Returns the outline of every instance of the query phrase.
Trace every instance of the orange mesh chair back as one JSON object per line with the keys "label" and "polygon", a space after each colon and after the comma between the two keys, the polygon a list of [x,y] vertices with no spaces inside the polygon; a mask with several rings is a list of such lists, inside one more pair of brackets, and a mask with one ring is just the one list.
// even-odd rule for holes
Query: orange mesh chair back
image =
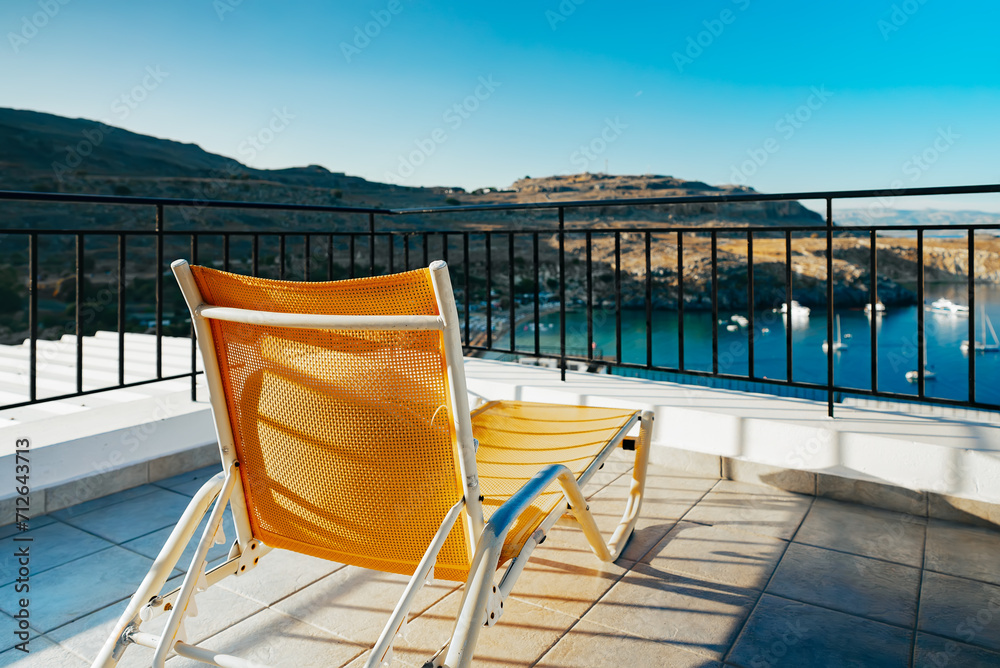
{"label": "orange mesh chair back", "polygon": [[[463,495],[441,331],[326,331],[240,323],[210,320],[253,536],[268,545],[372,569],[411,575],[447,512]],[[190,268],[207,305],[282,313],[337,315],[439,315],[429,269],[394,275],[324,283],[295,283],[242,276],[200,267]],[[461,522],[457,523],[438,555],[435,577],[463,581],[469,572],[470,556]]]}

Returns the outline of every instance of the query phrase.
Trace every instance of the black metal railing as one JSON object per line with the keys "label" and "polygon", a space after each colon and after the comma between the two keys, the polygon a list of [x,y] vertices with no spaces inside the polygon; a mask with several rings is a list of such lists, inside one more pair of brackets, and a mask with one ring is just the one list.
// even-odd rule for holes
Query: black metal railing
{"label": "black metal railing", "polygon": [[[179,257],[179,244],[186,242],[190,260],[248,273],[297,280],[324,280],[412,269],[439,257],[450,262],[463,322],[464,343],[469,352],[556,358],[565,380],[567,361],[593,362],[598,356],[603,364],[624,373],[663,372],[791,387],[825,394],[831,417],[837,396],[845,394],[996,410],[1000,405],[976,397],[975,265],[977,232],[998,233],[1000,225],[833,226],[834,200],[1000,193],[1000,185],[976,186],[771,194],[747,194],[466,205],[400,209],[0,191],[0,201],[40,204],[103,205],[150,210],[151,229],[0,227],[0,254],[27,249],[27,262],[18,264],[18,285],[27,285],[28,383],[26,397],[0,406],[10,408],[177,378],[191,378],[192,399],[196,397],[196,351],[194,335],[172,288],[168,299],[164,282],[166,246]],[[924,303],[925,231],[944,231],[967,236],[968,362],[968,393],[966,399],[931,396],[926,392]],[[916,395],[879,388],[878,276],[877,251],[879,233],[915,233],[916,337]],[[825,201],[825,215],[820,225],[762,225],[695,227],[689,225],[567,226],[566,213],[601,207],[655,208],[687,204],[713,205],[802,200]],[[868,301],[872,314],[869,387],[846,386],[835,383],[834,316],[834,240],[845,235],[868,236]],[[798,235],[825,234],[826,377],[824,381],[795,379],[791,305],[794,297],[793,239]],[[56,240],[72,239],[73,323],[64,332],[75,336],[75,391],[41,396],[38,387],[38,342],[44,334],[39,315],[40,278],[44,267],[49,279],[63,278],[58,269],[44,263],[47,252],[55,265],[65,256]],[[783,301],[789,310],[785,333],[785,378],[762,376],[754,360],[757,354],[755,240],[784,240]],[[91,388],[85,383],[84,345],[89,257],[114,255],[112,277],[118,345],[117,382]],[[737,373],[719,366],[719,240],[746,240],[747,373]],[[129,328],[127,267],[129,257],[143,266],[133,275],[152,274],[154,302],[155,370],[148,378],[127,381],[125,334]],[[693,311],[686,304],[695,269],[685,263],[693,241],[707,237],[710,246],[711,369],[696,368],[686,357],[685,320]],[[302,229],[270,228],[176,229],[167,223],[167,213],[186,208],[281,214],[338,215],[337,228]],[[624,306],[623,241],[639,237],[646,352],[642,362],[625,362],[622,317]],[[677,364],[654,362],[656,273],[674,272]],[[555,211],[554,224],[513,228],[466,219],[446,226],[436,221],[479,213]],[[191,338],[190,371],[165,375],[163,337],[185,325]],[[614,356],[598,353],[595,325],[598,308],[614,317]],[[574,242],[571,265],[584,264],[583,278],[573,285],[586,296],[568,305],[567,242]],[[567,312],[585,312],[585,346],[567,343]],[[542,344],[543,318],[547,312],[558,313],[558,349]],[[598,301],[598,264],[610,270],[611,296]],[[676,266],[654,262],[654,251],[668,247],[676,254]],[[517,327],[524,322],[532,333],[527,344],[518,344]],[[266,243],[277,239],[277,253],[261,262]],[[607,247],[612,257],[601,262],[594,258]],[[357,219],[351,229],[342,229],[344,217]],[[508,332],[494,336],[499,324]]]}

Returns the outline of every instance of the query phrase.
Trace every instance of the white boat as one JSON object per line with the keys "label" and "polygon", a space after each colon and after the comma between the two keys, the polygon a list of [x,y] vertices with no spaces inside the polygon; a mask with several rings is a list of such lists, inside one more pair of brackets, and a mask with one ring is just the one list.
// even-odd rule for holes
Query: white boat
{"label": "white boat", "polygon": [[[974,346],[976,352],[986,353],[987,352],[1000,352],[1000,341],[990,319],[985,312],[985,307],[982,307],[981,315],[982,325],[982,341],[975,341]],[[963,340],[961,344],[961,351],[966,354],[969,352],[969,340]],[[987,343],[986,332],[988,328],[993,340],[993,343]]]}
{"label": "white boat", "polygon": [[[848,348],[847,344],[843,342],[843,339],[841,331],[841,323],[840,316],[839,313],[836,317],[836,340],[833,345],[833,352],[839,352]],[[823,341],[822,348],[824,353],[828,352],[828,341]]]}
{"label": "white boat", "polygon": [[735,323],[740,327],[747,327],[749,324],[749,319],[741,315],[733,315],[730,320]]}
{"label": "white boat", "polygon": [[[885,313],[886,309],[885,305],[881,301],[877,301],[875,306],[875,310],[878,315],[882,315]],[[872,305],[869,303],[867,303],[864,308],[865,312],[870,315],[872,311]]]}
{"label": "white boat", "polygon": [[[936,374],[926,362],[927,358],[927,339],[925,335],[923,344],[924,354],[923,353],[924,363],[924,371],[923,373],[925,381],[936,379]],[[919,370],[912,370],[905,373],[905,379],[911,383],[919,383]]]}
{"label": "white boat", "polygon": [[[917,383],[919,379],[918,370],[906,371],[905,378],[908,382]],[[936,379],[936,373],[925,365],[924,376],[925,381]]]}
{"label": "white boat", "polygon": [[731,323],[726,326],[727,330],[732,332],[737,331],[739,330],[739,326],[735,323]]}
{"label": "white boat", "polygon": [[925,309],[933,313],[954,316],[968,316],[969,312],[969,307],[964,305],[957,304],[945,298],[940,298],[929,305],[925,305]]}
{"label": "white boat", "polygon": [[[793,300],[791,303],[791,314],[793,318],[798,317],[808,317],[811,311],[809,307],[802,306],[798,302]],[[787,303],[783,303],[779,309],[775,309],[775,312],[779,312],[787,315],[789,310]]]}

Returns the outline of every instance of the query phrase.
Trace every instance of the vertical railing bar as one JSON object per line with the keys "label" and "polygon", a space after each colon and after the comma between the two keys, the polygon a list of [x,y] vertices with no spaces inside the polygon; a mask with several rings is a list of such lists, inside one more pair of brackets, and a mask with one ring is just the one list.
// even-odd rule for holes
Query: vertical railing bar
{"label": "vertical railing bar", "polygon": [[616,363],[620,364],[623,362],[622,329],[621,315],[622,307],[621,274],[621,231],[616,231],[614,236],[615,244],[615,270],[614,277],[615,303]]}
{"label": "vertical railing bar", "polygon": [[252,259],[252,275],[255,277],[259,276],[259,234],[252,234],[252,247],[251,251]]}
{"label": "vertical railing bar", "polygon": [[391,232],[386,234],[389,248],[388,251],[388,270],[390,274],[395,273],[395,257],[394,259],[396,235]]}
{"label": "vertical railing bar", "polygon": [[755,378],[755,319],[754,254],[753,231],[748,229],[747,236],[748,270],[747,280],[748,314],[748,377],[751,379]]}
{"label": "vertical railing bar", "polygon": [[450,235],[446,232],[442,232],[442,260],[447,264],[449,261],[449,249]]}
{"label": "vertical railing bar", "polygon": [[651,369],[653,365],[652,360],[653,341],[652,320],[652,279],[651,256],[651,233],[647,231],[644,236],[645,248],[645,322],[646,332],[646,368]]}
{"label": "vertical railing bar", "polygon": [[534,328],[533,335],[534,351],[536,355],[540,355],[540,289],[539,244],[539,235],[536,231],[532,236],[533,250],[533,275],[534,283],[533,316]]}
{"label": "vertical railing bar", "polygon": [[374,276],[375,272],[375,214],[371,211],[369,214],[369,276]]}
{"label": "vertical railing bar", "polygon": [[279,280],[285,280],[286,264],[285,258],[286,252],[286,235],[283,233],[279,235]]}
{"label": "vertical railing bar", "polygon": [[29,370],[29,400],[33,402],[37,400],[37,351],[38,329],[38,235],[32,233],[29,237]]}
{"label": "vertical railing bar", "polygon": [[368,276],[375,276],[375,213],[368,213]]}
{"label": "vertical railing bar", "polygon": [[411,234],[403,234],[404,244],[404,259],[405,271],[409,271],[410,267],[410,242]]}
{"label": "vertical railing bar", "polygon": [[125,235],[118,233],[118,258],[117,304],[118,362],[118,385],[124,385],[125,328],[125,286],[126,262],[125,258],[126,250],[126,242]]}
{"label": "vertical railing bar", "polygon": [[76,357],[76,391],[81,394],[83,390],[83,321],[82,312],[84,273],[84,239],[83,234],[76,234],[76,282],[75,305]]}
{"label": "vertical railing bar", "polygon": [[304,281],[310,281],[311,277],[311,235],[305,233],[304,238],[304,260],[305,264],[304,269]]}
{"label": "vertical railing bar", "polygon": [[[193,318],[190,327],[191,351],[191,402],[197,401],[197,344],[196,333]],[[191,250],[192,264],[198,264],[198,234],[191,234]]]}
{"label": "vertical railing bar", "polygon": [[[592,255],[592,233],[588,230],[585,235],[586,251],[586,277],[587,293],[586,306],[587,312],[586,316],[587,322],[587,355],[589,360],[593,360],[595,351],[593,317],[593,278]],[[536,236],[536,286],[538,282],[537,259],[537,233]],[[536,353],[538,346],[539,336],[536,329]],[[536,325],[538,319],[536,309]]]}
{"label": "vertical railing bar", "polygon": [[227,233],[223,235],[223,264],[225,272],[230,270],[230,234]]}
{"label": "vertical railing bar", "polygon": [[422,243],[423,247],[422,251],[423,255],[423,267],[428,267],[430,262],[429,257],[429,233],[425,232],[422,235]]}
{"label": "vertical railing bar", "polygon": [[516,316],[515,295],[515,272],[514,265],[515,255],[514,248],[515,238],[513,232],[508,232],[508,289],[509,311],[510,349],[513,352],[516,348],[516,335],[515,320]]}
{"label": "vertical railing bar", "polygon": [[917,229],[917,301],[918,305],[917,320],[917,346],[918,364],[917,368],[918,382],[918,397],[923,398],[925,394],[925,366],[927,362],[924,352],[924,341],[925,337],[924,328],[925,324],[924,313],[924,268],[923,245],[923,229]]}
{"label": "vertical railing bar", "polygon": [[162,378],[162,331],[163,309],[163,253],[164,209],[162,204],[157,204],[156,209],[156,220],[155,224],[156,238],[155,282],[156,302],[155,307],[156,363],[156,378]]}
{"label": "vertical railing bar", "polygon": [[683,232],[677,231],[677,287],[678,293],[677,297],[678,357],[678,369],[684,372],[685,366],[684,325],[684,263]]}
{"label": "vertical railing bar", "polygon": [[[486,346],[488,349],[492,349],[492,254],[491,233],[487,231],[485,235],[486,271],[486,317],[487,321],[486,330],[486,337],[487,341]],[[426,253],[426,241],[427,237],[425,233],[425,255]]]}
{"label": "vertical railing bar", "polygon": [[711,275],[712,333],[712,374],[718,374],[718,332],[719,328],[718,321],[718,279],[717,242],[718,238],[717,231],[712,230],[711,235]]}
{"label": "vertical railing bar", "polygon": [[350,257],[349,262],[350,278],[356,278],[356,263],[355,259],[356,253],[356,233],[351,233],[349,237],[349,253]]}
{"label": "vertical railing bar", "polygon": [[792,264],[792,245],[791,230],[785,230],[785,312],[783,317],[786,339],[786,381],[790,383],[793,378],[793,360],[792,345],[793,341],[792,328],[792,311],[793,291],[792,281],[793,277]]}
{"label": "vertical railing bar", "polygon": [[870,299],[871,317],[870,322],[871,328],[870,332],[871,348],[870,360],[871,370],[871,389],[873,393],[878,391],[878,320],[879,316],[877,308],[878,302],[877,252],[877,231],[873,228],[870,232],[870,255],[869,259],[870,279]]}
{"label": "vertical railing bar", "polygon": [[327,279],[332,281],[334,277],[334,250],[333,235],[329,234],[327,237]]}
{"label": "vertical railing bar", "polygon": [[968,280],[967,289],[969,305],[969,316],[968,339],[969,343],[968,388],[968,401],[973,404],[976,400],[976,346],[975,329],[976,325],[975,312],[975,229],[968,229]]}
{"label": "vertical railing bar", "polygon": [[834,372],[834,348],[835,342],[833,338],[834,327],[833,276],[833,225],[832,198],[826,198],[826,271],[827,275],[826,286],[827,315],[827,404],[829,417],[834,417],[834,392],[833,388],[835,383]]}
{"label": "vertical railing bar", "polygon": [[559,267],[559,298],[560,320],[560,370],[561,380],[565,382],[566,376],[566,286],[565,255],[565,207],[558,207],[558,222],[559,228],[558,237]]}
{"label": "vertical railing bar", "polygon": [[463,294],[465,326],[465,341],[466,345],[470,345],[471,323],[470,300],[470,263],[469,232],[463,232]]}

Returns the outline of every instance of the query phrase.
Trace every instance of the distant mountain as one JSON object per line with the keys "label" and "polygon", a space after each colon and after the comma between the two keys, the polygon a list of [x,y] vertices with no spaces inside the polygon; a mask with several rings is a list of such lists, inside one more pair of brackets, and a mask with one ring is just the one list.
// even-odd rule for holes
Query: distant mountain
{"label": "distant mountain", "polygon": [[926,209],[918,210],[872,209],[859,208],[835,210],[835,224],[841,226],[860,226],[881,225],[904,226],[929,225],[969,225],[1000,224],[1000,213],[995,213],[970,210],[948,210]]}
{"label": "distant mountain", "polygon": [[[197,145],[155,138],[84,119],[72,119],[44,113],[0,108],[0,189],[244,201],[257,201],[398,208],[490,203],[749,193],[755,191],[741,186],[716,186],[659,175],[617,176],[590,173],[519,180],[508,188],[485,188],[470,192],[455,187],[411,187],[376,182],[315,166],[273,170],[254,169],[232,159],[206,152]],[[742,204],[709,204],[644,207],[617,206],[570,210],[567,223],[605,227],[620,224],[671,224],[706,226],[755,224],[820,225],[823,218],[795,202],[765,202]],[[47,227],[135,226],[128,217],[120,218],[120,207],[71,207],[47,205],[44,213],[36,206],[8,203],[3,209],[6,222]],[[182,215],[184,225],[197,223],[198,229],[282,227],[312,226],[313,216],[260,216],[241,211],[201,210],[194,216]],[[454,229],[475,225],[508,226],[511,212],[478,212],[447,217],[447,225]],[[393,219],[394,226],[424,229],[441,227],[443,217],[409,216]],[[553,222],[551,212],[518,213],[518,223],[548,226]],[[357,215],[324,217],[324,225],[357,224]]]}

